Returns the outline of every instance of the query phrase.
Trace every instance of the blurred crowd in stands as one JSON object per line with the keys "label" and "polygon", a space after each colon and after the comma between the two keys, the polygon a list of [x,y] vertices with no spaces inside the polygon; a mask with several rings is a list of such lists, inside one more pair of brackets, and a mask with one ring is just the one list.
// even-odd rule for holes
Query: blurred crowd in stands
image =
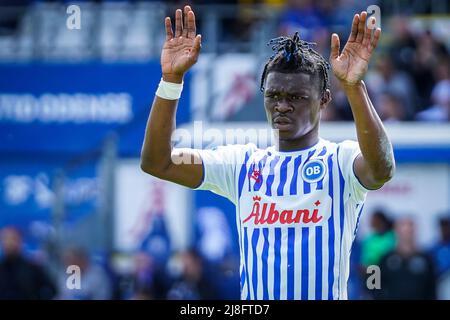
{"label": "blurred crowd in stands", "polygon": [[[399,216],[395,220],[382,210],[378,210],[370,216],[371,233],[360,241],[356,241],[352,250],[352,274],[350,279],[349,292],[350,298],[357,299],[391,299],[428,300],[441,299],[446,300],[450,299],[450,215],[442,215],[436,223],[439,235],[436,243],[429,248],[421,248],[417,243],[416,231],[418,227],[413,216]],[[370,286],[372,272],[369,266],[378,266],[380,271],[380,277],[379,290]]]}
{"label": "blurred crowd in stands", "polygon": [[[64,249],[57,264],[50,264],[45,255],[29,255],[23,248],[20,232],[12,227],[6,227],[0,230],[1,247],[0,266],[0,299],[50,299],[81,300],[114,299],[118,300],[143,299],[174,300],[239,299],[238,257],[228,254],[219,259],[211,260],[196,247],[177,252],[166,251],[166,256],[161,256],[149,250],[143,249],[131,254],[127,254],[128,267],[120,266],[120,254],[110,256],[100,260],[86,248],[70,247]],[[417,244],[415,219],[411,216],[399,216],[395,220],[382,210],[378,210],[370,216],[371,232],[364,237],[356,240],[352,248],[351,267],[348,290],[350,299],[364,300],[393,299],[446,299],[450,299],[450,214],[442,215],[437,223],[438,241],[429,248],[422,248]],[[77,265],[80,269],[80,288],[72,287],[69,283],[72,275],[68,267]],[[372,277],[374,265],[379,272],[376,279]]]}
{"label": "blurred crowd in stands", "polygon": [[[201,255],[197,249],[188,249],[177,252],[168,251],[163,259],[149,250],[139,250],[133,254],[117,253],[101,259],[88,248],[78,246],[63,248],[56,263],[52,263],[45,251],[30,254],[24,247],[21,232],[16,227],[8,226],[0,229],[0,300],[46,300],[50,299],[73,300],[166,300],[239,299],[238,257],[227,255],[223,259],[212,261]],[[117,261],[125,259],[127,267],[121,267]],[[79,274],[73,272],[74,266],[79,269]]]}

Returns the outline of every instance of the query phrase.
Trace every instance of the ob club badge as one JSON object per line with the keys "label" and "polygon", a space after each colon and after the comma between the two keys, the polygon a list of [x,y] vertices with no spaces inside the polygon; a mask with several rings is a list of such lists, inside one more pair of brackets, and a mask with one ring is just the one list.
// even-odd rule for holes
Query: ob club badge
{"label": "ob club badge", "polygon": [[302,172],[302,177],[305,182],[312,183],[319,181],[323,178],[326,172],[326,168],[323,161],[320,159],[313,159],[308,161],[303,165]]}

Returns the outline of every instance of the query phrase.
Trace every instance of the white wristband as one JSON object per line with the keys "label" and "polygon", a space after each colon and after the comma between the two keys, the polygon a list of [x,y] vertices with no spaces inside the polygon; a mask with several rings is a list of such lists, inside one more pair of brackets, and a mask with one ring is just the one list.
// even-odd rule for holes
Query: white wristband
{"label": "white wristband", "polygon": [[158,97],[169,100],[177,100],[180,98],[183,87],[183,81],[181,84],[168,82],[165,81],[161,78],[156,94]]}

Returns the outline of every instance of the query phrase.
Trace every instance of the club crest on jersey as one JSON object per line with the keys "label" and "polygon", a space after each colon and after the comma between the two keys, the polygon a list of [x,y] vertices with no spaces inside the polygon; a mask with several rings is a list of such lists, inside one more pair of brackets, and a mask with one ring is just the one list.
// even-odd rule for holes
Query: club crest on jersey
{"label": "club crest on jersey", "polygon": [[324,162],[320,159],[311,159],[304,164],[302,168],[302,177],[305,182],[312,183],[319,181],[324,177],[326,172],[326,168]]}

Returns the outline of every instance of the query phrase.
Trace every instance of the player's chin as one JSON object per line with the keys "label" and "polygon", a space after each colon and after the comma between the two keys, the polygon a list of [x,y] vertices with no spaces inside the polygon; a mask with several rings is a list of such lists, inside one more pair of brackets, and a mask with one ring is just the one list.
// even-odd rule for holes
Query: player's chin
{"label": "player's chin", "polygon": [[279,125],[275,124],[272,126],[275,136],[275,137],[279,137],[282,140],[288,140],[295,137],[297,130],[295,130],[296,128],[290,125]]}

